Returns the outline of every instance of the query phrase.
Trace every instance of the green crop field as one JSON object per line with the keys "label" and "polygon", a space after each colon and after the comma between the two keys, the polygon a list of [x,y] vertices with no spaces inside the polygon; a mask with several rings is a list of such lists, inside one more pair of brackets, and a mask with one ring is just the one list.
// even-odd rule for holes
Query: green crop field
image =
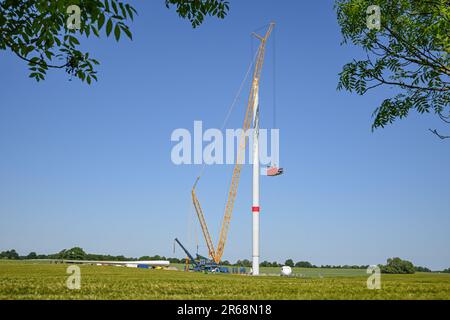
{"label": "green crop field", "polygon": [[[366,270],[360,269],[349,269],[315,268],[292,268],[293,275],[299,277],[309,277],[307,278],[316,277],[320,278],[323,277],[330,277],[353,276],[366,276]],[[260,267],[260,273],[263,275],[274,275],[279,276],[281,267]],[[184,270],[185,266],[184,264],[171,264],[180,270]],[[231,270],[232,266],[227,266]],[[247,272],[250,268],[246,268]]]}
{"label": "green crop field", "polygon": [[[81,265],[81,290],[69,290],[66,286],[66,281],[69,276],[66,272],[68,265],[43,263],[19,262],[0,262],[0,299],[450,299],[450,274],[422,273],[411,275],[381,275],[381,290],[369,290],[366,286],[367,276],[363,270],[315,269],[295,269],[294,272],[298,277],[263,276],[257,277],[238,275],[187,273],[180,271],[153,270],[106,266]],[[276,270],[260,270],[266,273]]]}

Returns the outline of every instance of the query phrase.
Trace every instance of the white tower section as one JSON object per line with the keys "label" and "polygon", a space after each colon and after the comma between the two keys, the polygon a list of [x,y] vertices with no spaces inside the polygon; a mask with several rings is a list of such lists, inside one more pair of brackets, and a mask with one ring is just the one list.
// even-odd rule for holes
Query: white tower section
{"label": "white tower section", "polygon": [[259,224],[260,220],[259,191],[260,164],[259,159],[259,105],[258,82],[257,78],[254,84],[255,100],[254,98],[253,114],[253,159],[253,199],[252,203],[253,235],[252,266],[252,275],[259,275]]}

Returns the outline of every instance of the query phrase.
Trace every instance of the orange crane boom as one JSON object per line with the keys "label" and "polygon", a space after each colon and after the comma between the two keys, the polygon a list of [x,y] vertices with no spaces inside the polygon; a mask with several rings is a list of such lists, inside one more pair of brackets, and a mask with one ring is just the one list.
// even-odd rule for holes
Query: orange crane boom
{"label": "orange crane boom", "polygon": [[256,97],[258,93],[259,83],[264,59],[266,42],[272,31],[275,24],[271,22],[265,35],[262,37],[256,34],[254,34],[261,42],[258,48],[257,56],[253,74],[253,78],[243,125],[243,131],[239,141],[239,146],[237,156],[237,161],[234,167],[232,178],[225,209],[219,240],[216,249],[215,248],[206,224],[205,218],[195,191],[198,182],[200,175],[195,182],[191,192],[193,202],[202,230],[208,249],[209,255],[214,262],[219,263],[223,255],[228,233],[233,210],[238,188],[243,161],[245,154],[245,150],[247,142],[247,133],[251,126],[253,117],[253,110]]}

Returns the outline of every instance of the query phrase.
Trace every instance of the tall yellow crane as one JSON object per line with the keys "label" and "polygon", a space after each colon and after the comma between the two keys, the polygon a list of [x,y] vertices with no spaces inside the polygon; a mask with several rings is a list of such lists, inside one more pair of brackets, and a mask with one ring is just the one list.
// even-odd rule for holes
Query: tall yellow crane
{"label": "tall yellow crane", "polygon": [[237,156],[237,161],[234,167],[232,178],[225,209],[219,240],[216,249],[211,238],[200,203],[196,195],[195,190],[201,176],[197,178],[191,191],[193,204],[197,214],[208,249],[209,256],[214,262],[219,263],[223,255],[225,245],[227,237],[239,183],[243,160],[245,155],[245,150],[247,142],[247,137],[246,132],[251,126],[254,115],[253,115],[255,104],[258,95],[259,85],[264,58],[267,39],[270,35],[275,25],[272,21],[263,37],[255,33],[252,34],[261,41],[258,48],[251,87],[246,111],[244,121],[242,134],[239,140],[239,146]]}

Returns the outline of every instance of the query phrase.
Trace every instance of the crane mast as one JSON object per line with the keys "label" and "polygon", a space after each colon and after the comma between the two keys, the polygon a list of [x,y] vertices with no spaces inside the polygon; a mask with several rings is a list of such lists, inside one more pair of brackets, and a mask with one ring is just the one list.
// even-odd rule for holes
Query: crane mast
{"label": "crane mast", "polygon": [[[247,132],[253,124],[256,133],[253,137],[257,138],[258,134],[258,97],[259,85],[265,52],[266,42],[272,31],[275,24],[271,22],[265,35],[261,36],[254,33],[253,35],[260,40],[260,44],[258,48],[249,97],[243,125],[243,131],[240,137],[236,163],[234,167],[223,219],[222,225],[217,246],[215,250],[205,219],[200,203],[196,195],[195,190],[200,177],[198,177],[191,191],[192,199],[202,230],[208,249],[209,255],[214,262],[219,263],[223,255],[228,233],[233,210],[237,193],[241,171],[244,160],[247,141]],[[259,167],[259,160],[257,164]]]}

